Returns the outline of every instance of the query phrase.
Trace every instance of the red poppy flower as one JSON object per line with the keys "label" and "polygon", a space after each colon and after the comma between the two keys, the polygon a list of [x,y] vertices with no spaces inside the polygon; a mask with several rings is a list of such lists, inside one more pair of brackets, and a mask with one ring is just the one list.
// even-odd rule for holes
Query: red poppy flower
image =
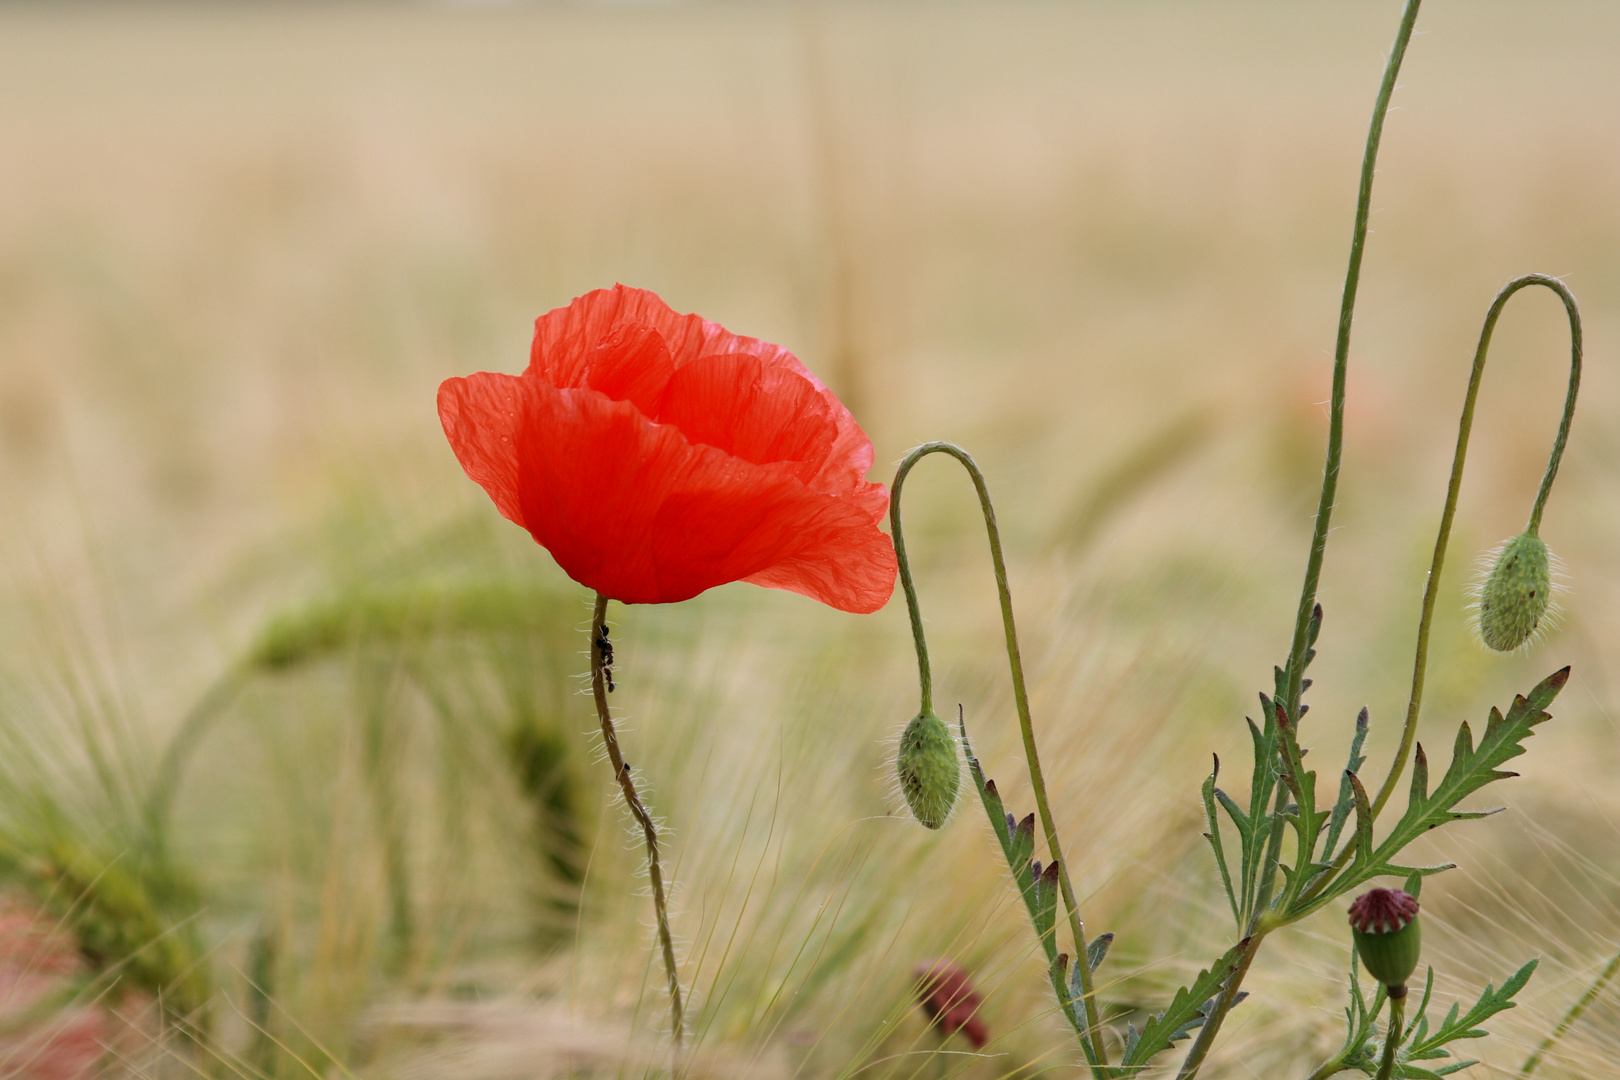
{"label": "red poppy flower", "polygon": [[880,609],[892,592],[897,567],[889,538],[877,528],[889,501],[884,486],[864,480],[874,456],[870,442],[841,403],[784,348],[735,334],[697,316],[676,314],[652,292],[618,286],[589,293],[537,319],[530,364],[521,376],[487,373],[445,380],[438,393],[439,416],[451,445],[467,474],[487,491],[504,517],[526,528],[574,580],[622,603],[682,601],[714,586],[737,580],[797,592],[843,610],[864,613]]}

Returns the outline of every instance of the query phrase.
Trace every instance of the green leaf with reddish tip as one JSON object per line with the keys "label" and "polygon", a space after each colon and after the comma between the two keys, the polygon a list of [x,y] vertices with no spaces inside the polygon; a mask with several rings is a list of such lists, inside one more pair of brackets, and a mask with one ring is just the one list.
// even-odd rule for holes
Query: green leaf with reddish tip
{"label": "green leaf with reddish tip", "polygon": [[[1357,848],[1355,857],[1335,881],[1310,900],[1288,912],[1290,919],[1299,919],[1376,876],[1409,874],[1413,869],[1396,865],[1394,861],[1406,846],[1431,829],[1454,821],[1476,819],[1495,811],[1457,810],[1458,803],[1489,784],[1516,775],[1499,767],[1526,752],[1523,743],[1551,716],[1545,710],[1567,682],[1570,672],[1567,666],[1542,681],[1526,695],[1517,697],[1505,715],[1493,707],[1476,746],[1470,725],[1461,723],[1455,742],[1452,761],[1432,791],[1425,791],[1429,780],[1427,759],[1420,754],[1415,764],[1407,809],[1382,842],[1370,850],[1370,809],[1364,810],[1365,791],[1357,793]],[[1433,873],[1442,868],[1422,868],[1423,873]]]}
{"label": "green leaf with reddish tip", "polygon": [[1241,915],[1223,845],[1219,820],[1216,813],[1215,781],[1219,773],[1219,758],[1215,756],[1213,770],[1202,786],[1202,796],[1206,815],[1207,831],[1203,834],[1210,844],[1219,873],[1222,885],[1235,921],[1241,923]]}

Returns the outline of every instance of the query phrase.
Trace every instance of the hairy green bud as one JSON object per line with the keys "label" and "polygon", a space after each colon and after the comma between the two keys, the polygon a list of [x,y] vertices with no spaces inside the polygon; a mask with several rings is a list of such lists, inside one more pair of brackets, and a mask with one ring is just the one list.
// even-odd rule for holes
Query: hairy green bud
{"label": "hairy green bud", "polygon": [[931,829],[939,829],[948,818],[955,803],[960,783],[960,769],[956,741],[946,724],[932,712],[919,714],[908,723],[900,738],[896,764],[896,770],[900,788],[913,814],[920,823]]}
{"label": "hairy green bud", "polygon": [[1352,903],[1349,918],[1358,955],[1371,975],[1389,989],[1391,997],[1404,996],[1406,983],[1417,967],[1421,950],[1421,930],[1418,918],[1419,906],[1416,899],[1404,891],[1379,888],[1363,894]]}
{"label": "hairy green bud", "polygon": [[1478,632],[1484,644],[1495,651],[1510,652],[1529,641],[1547,612],[1551,598],[1551,559],[1546,545],[1536,533],[1526,531],[1504,545],[1479,591],[1478,604]]}

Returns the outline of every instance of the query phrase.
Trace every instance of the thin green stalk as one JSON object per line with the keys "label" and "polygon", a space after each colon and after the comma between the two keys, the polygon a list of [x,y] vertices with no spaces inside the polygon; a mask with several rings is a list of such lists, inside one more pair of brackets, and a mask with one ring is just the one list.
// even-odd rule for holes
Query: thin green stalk
{"label": "thin green stalk", "polygon": [[[1370,808],[1375,819],[1392,796],[1408,762],[1415,741],[1425,682],[1430,636],[1442,572],[1459,497],[1478,394],[1493,332],[1507,301],[1520,290],[1537,284],[1556,292],[1565,307],[1571,330],[1571,368],[1563,411],[1555,440],[1526,529],[1536,533],[1565,449],[1577,399],[1583,360],[1583,335],[1581,318],[1576,300],[1562,281],[1547,275],[1529,273],[1512,281],[1497,294],[1486,316],[1476,350],[1458,428],[1458,436],[1443,511],[1425,587],[1416,644],[1411,690],[1401,741],[1390,770]],[[1325,873],[1300,899],[1310,900],[1330,884],[1334,873]],[[1348,846],[1334,859],[1334,872],[1346,865],[1354,849]]]}
{"label": "thin green stalk", "polygon": [[1392,989],[1389,1000],[1390,1010],[1386,1028],[1386,1036],[1381,1063],[1375,1080],[1391,1080],[1397,1050],[1402,1040],[1402,1025],[1404,1017],[1405,986],[1397,988],[1402,992],[1397,996]]}
{"label": "thin green stalk", "polygon": [[1536,533],[1562,458],[1574,412],[1581,377],[1583,348],[1582,324],[1575,298],[1560,280],[1546,275],[1530,274],[1513,280],[1498,293],[1488,312],[1479,338],[1458,430],[1457,442],[1445,503],[1425,590],[1419,626],[1410,698],[1402,740],[1393,765],[1371,808],[1375,818],[1388,802],[1402,774],[1414,743],[1424,687],[1430,632],[1444,562],[1460,490],[1478,393],[1492,335],[1504,306],[1515,293],[1531,285],[1541,285],[1555,292],[1562,300],[1570,322],[1572,348],[1570,373],[1563,413],[1550,456],[1529,520],[1527,532]]}
{"label": "thin green stalk", "polygon": [[1351,249],[1342,298],[1335,352],[1330,409],[1330,425],[1322,488],[1289,657],[1287,692],[1284,703],[1291,723],[1297,722],[1308,627],[1315,602],[1342,462],[1342,454],[1348,351],[1370,214],[1370,204],[1377,154],[1388,108],[1422,0],[1407,0],[1398,33],[1387,63],[1374,108],[1363,157]]}
{"label": "thin green stalk", "polygon": [[667,978],[673,1038],[678,1053],[683,1041],[684,1012],[680,982],[671,936],[659,853],[657,825],[639,797],[630,770],[623,757],[607,700],[607,674],[611,659],[611,646],[605,633],[608,598],[598,593],[595,601],[591,627],[591,673],[592,691],[608,756],[630,812],[642,829],[647,853],[647,860],[663,962]]}
{"label": "thin green stalk", "polygon": [[1081,984],[1094,1072],[1102,1076],[1110,1075],[1090,966],[1086,961],[1088,945],[1067,861],[1063,856],[1037,750],[999,530],[985,478],[970,454],[949,442],[930,442],[911,451],[901,462],[891,488],[891,531],[916,648],[924,712],[932,709],[932,680],[919,604],[904,540],[901,515],[901,494],[906,477],[920,459],[932,453],[945,453],[959,461],[972,478],[986,525],[1000,604],[1014,695],[1032,787],[1052,862],[1058,866],[1060,890],[1068,916]]}
{"label": "thin green stalk", "polygon": [[[1377,95],[1364,151],[1352,239],[1338,325],[1330,406],[1330,425],[1322,487],[1289,656],[1284,706],[1290,730],[1278,732],[1280,738],[1291,739],[1299,718],[1299,705],[1309,626],[1315,605],[1342,460],[1345,397],[1348,356],[1353,317],[1370,216],[1370,204],[1378,150],[1388,108],[1422,0],[1407,0],[1398,30]],[[1211,1014],[1202,1026],[1178,1074],[1178,1080],[1190,1080],[1198,1071],[1236,998],[1254,951],[1263,935],[1251,933],[1253,945],[1231,977]],[[1257,927],[1264,910],[1258,904],[1251,918]],[[1261,887],[1269,892],[1272,883],[1263,880]]]}
{"label": "thin green stalk", "polygon": [[1572,1006],[1553,1031],[1536,1048],[1521,1067],[1521,1077],[1528,1077],[1532,1075],[1549,1049],[1561,1039],[1600,995],[1620,969],[1620,953],[1616,953],[1606,965],[1594,982]]}

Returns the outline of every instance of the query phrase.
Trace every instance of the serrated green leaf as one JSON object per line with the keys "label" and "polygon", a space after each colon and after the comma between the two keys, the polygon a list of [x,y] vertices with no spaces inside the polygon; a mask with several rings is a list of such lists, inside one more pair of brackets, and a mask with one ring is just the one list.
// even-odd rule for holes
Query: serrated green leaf
{"label": "serrated green leaf", "polygon": [[1569,670],[1567,666],[1544,680],[1526,696],[1517,697],[1506,716],[1492,708],[1484,735],[1476,749],[1467,723],[1460,725],[1452,762],[1431,795],[1410,801],[1406,812],[1378,849],[1379,862],[1389,862],[1405,845],[1437,825],[1459,819],[1453,808],[1469,795],[1492,782],[1512,776],[1497,767],[1524,752],[1523,741],[1533,733],[1533,729],[1551,717],[1544,710],[1567,682]]}
{"label": "serrated green leaf", "polygon": [[1235,921],[1241,923],[1241,916],[1222,842],[1220,825],[1215,808],[1215,783],[1219,773],[1219,757],[1215,756],[1213,770],[1202,786],[1202,794],[1208,830],[1204,835],[1210,843],[1225,894]]}
{"label": "serrated green leaf", "polygon": [[[1567,682],[1570,670],[1567,666],[1540,682],[1528,695],[1516,697],[1506,716],[1493,707],[1477,747],[1468,724],[1460,725],[1450,766],[1432,792],[1410,799],[1405,812],[1386,837],[1369,854],[1358,835],[1356,857],[1343,873],[1309,902],[1288,912],[1291,918],[1301,918],[1377,875],[1411,873],[1411,868],[1395,866],[1393,860],[1409,844],[1435,826],[1482,816],[1487,812],[1454,810],[1461,801],[1490,783],[1516,775],[1498,767],[1525,752],[1523,744],[1537,726],[1551,717],[1545,710]],[[1425,759],[1422,778],[1414,768],[1413,796],[1427,783],[1427,764]]]}
{"label": "serrated green leaf", "polygon": [[1236,967],[1247,940],[1232,947],[1207,969],[1200,972],[1191,984],[1178,990],[1166,1011],[1150,1018],[1135,1041],[1131,1041],[1121,1063],[1126,1066],[1144,1066],[1152,1057],[1168,1048],[1175,1039],[1184,1036],[1184,1029],[1190,1022],[1200,1019],[1205,1004],[1217,994]]}
{"label": "serrated green leaf", "polygon": [[[1411,1039],[1400,1053],[1404,1061],[1432,1060],[1451,1056],[1446,1045],[1460,1040],[1484,1037],[1488,1033],[1482,1025],[1492,1017],[1516,1006],[1515,997],[1526,985],[1538,965],[1539,960],[1531,960],[1506,980],[1499,990],[1489,983],[1474,1005],[1465,1013],[1461,1013],[1460,1003],[1454,1003],[1447,1013],[1444,1021],[1430,1033],[1414,1024]],[[1457,1071],[1459,1064],[1440,1070],[1441,1074]],[[1428,1004],[1426,992],[1424,1007]]]}
{"label": "serrated green leaf", "polygon": [[[1353,809],[1353,792],[1349,779],[1341,775],[1341,784],[1331,815],[1323,845],[1323,861],[1331,862],[1336,853],[1336,848],[1344,827]],[[1366,757],[1360,753],[1369,730],[1369,711],[1364,706],[1358,714],[1355,733],[1348,756],[1345,772],[1357,774]]]}
{"label": "serrated green leaf", "polygon": [[1368,797],[1356,774],[1347,771],[1346,777],[1352,788],[1355,813],[1355,834],[1354,841],[1356,849],[1355,864],[1365,864],[1371,862],[1373,851],[1373,841],[1372,832],[1373,818]]}
{"label": "serrated green leaf", "polygon": [[1252,832],[1250,819],[1227,793],[1218,787],[1214,789],[1215,798],[1226,812],[1241,835],[1247,840]]}

